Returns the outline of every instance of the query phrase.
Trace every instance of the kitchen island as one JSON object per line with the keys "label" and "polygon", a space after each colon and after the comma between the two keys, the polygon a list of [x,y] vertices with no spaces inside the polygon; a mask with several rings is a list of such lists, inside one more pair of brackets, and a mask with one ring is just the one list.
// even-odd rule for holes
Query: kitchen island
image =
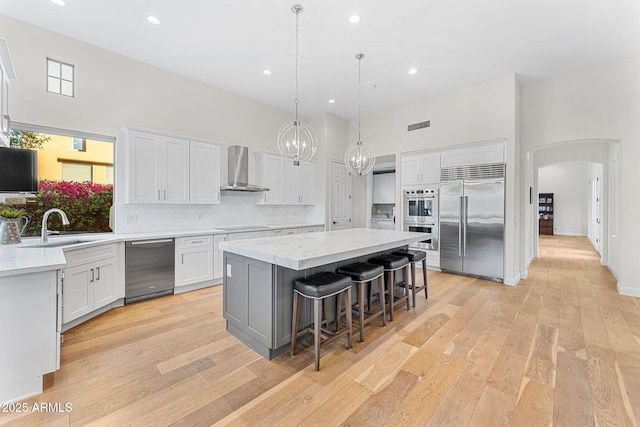
{"label": "kitchen island", "polygon": [[[355,262],[364,262],[371,258],[428,238],[428,233],[366,229],[343,230],[240,241],[221,242],[220,247],[223,252],[223,309],[228,331],[264,357],[270,359],[286,350],[291,339],[291,323],[294,280],[325,271],[334,272],[337,267]],[[300,322],[303,326],[312,323],[312,306],[310,300],[301,306]]]}

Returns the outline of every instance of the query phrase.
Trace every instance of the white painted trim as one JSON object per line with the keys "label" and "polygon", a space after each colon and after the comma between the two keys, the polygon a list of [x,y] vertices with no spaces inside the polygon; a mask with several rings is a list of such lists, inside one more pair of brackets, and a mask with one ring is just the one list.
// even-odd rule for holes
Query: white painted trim
{"label": "white painted trim", "polygon": [[504,278],[503,281],[504,284],[510,286],[516,286],[520,280],[522,275],[518,274],[516,276],[509,278]]}
{"label": "white painted trim", "polygon": [[620,281],[618,281],[617,285],[617,289],[620,294],[622,295],[636,297],[640,297],[640,287],[635,286],[635,287],[628,286],[622,285]]}

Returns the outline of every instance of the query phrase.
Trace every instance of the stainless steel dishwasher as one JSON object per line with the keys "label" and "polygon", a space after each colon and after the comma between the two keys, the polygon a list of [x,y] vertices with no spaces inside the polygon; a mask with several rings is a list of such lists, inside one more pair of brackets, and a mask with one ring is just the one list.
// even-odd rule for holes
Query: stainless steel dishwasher
{"label": "stainless steel dishwasher", "polygon": [[125,249],[125,304],[131,303],[160,296],[174,294],[175,278],[175,243],[173,238],[166,239],[143,240],[126,242]]}

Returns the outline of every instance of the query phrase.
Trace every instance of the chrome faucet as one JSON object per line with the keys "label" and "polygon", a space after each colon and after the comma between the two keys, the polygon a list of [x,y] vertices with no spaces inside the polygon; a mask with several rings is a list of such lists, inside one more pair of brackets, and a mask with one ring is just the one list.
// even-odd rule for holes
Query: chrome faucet
{"label": "chrome faucet", "polygon": [[62,210],[57,208],[53,208],[48,210],[44,213],[42,221],[41,236],[41,243],[48,243],[48,235],[54,232],[47,230],[47,221],[50,214],[55,212],[60,214],[62,218],[63,225],[67,225],[70,223],[66,214]]}

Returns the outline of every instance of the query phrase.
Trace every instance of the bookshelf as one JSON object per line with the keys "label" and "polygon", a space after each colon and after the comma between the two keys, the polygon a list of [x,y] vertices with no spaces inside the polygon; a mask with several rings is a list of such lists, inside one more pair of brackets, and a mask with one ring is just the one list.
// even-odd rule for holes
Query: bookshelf
{"label": "bookshelf", "polygon": [[538,210],[539,208],[539,235],[554,235],[554,193],[539,193]]}

